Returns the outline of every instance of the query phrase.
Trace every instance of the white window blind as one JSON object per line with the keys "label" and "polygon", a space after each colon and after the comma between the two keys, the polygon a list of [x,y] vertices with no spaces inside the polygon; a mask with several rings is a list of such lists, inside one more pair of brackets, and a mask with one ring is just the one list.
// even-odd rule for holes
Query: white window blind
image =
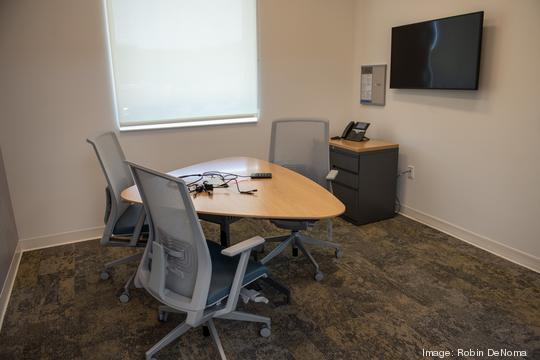
{"label": "white window blind", "polygon": [[117,118],[121,130],[142,128],[182,126],[256,121],[258,114],[258,73],[256,0],[107,0],[107,16],[114,83]]}

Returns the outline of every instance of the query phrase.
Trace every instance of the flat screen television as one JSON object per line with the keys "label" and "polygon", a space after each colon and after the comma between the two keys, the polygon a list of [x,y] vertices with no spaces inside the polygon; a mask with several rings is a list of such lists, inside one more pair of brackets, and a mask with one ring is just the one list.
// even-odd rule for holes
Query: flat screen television
{"label": "flat screen television", "polygon": [[440,89],[478,90],[479,70],[482,36],[483,18],[484,12],[472,13],[405,25],[392,28],[391,61],[390,88],[403,89]]}

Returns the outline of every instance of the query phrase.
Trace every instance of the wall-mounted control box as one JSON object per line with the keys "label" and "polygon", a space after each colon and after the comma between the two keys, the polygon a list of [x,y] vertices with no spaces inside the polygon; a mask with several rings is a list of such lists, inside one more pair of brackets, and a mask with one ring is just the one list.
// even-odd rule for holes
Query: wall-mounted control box
{"label": "wall-mounted control box", "polygon": [[385,90],[386,86],[385,82],[386,78],[386,65],[365,65],[361,67],[361,94],[360,103],[370,105],[385,105]]}

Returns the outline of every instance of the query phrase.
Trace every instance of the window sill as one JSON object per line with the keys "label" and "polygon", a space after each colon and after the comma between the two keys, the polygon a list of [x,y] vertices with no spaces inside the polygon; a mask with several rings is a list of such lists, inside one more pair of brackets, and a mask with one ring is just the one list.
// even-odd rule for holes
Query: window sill
{"label": "window sill", "polygon": [[245,118],[221,119],[204,120],[169,123],[151,124],[139,125],[123,126],[119,126],[119,130],[122,132],[133,131],[154,130],[167,129],[188,127],[209,126],[222,125],[235,124],[256,123],[259,119],[256,117],[249,117]]}

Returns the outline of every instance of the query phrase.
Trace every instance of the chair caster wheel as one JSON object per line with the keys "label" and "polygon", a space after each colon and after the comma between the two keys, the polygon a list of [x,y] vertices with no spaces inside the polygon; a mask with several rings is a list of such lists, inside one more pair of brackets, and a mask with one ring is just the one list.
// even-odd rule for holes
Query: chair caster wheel
{"label": "chair caster wheel", "polygon": [[101,271],[100,276],[101,280],[108,280],[110,277],[110,272],[106,270],[102,270],[104,271]]}
{"label": "chair caster wheel", "polygon": [[266,338],[268,338],[271,334],[271,329],[267,326],[265,325],[261,327],[260,332],[260,336]]}
{"label": "chair caster wheel", "polygon": [[294,257],[298,257],[298,248],[294,247],[293,246],[292,252],[292,256]]}
{"label": "chair caster wheel", "polygon": [[324,276],[324,274],[322,272],[318,271],[317,273],[316,271],[315,277],[314,275],[315,280],[319,282],[319,281],[323,280]]}
{"label": "chair caster wheel", "polygon": [[343,255],[343,251],[340,249],[336,249],[335,253],[335,257],[338,259],[342,257]]}
{"label": "chair caster wheel", "polygon": [[128,303],[130,300],[130,296],[129,292],[125,291],[119,296],[119,298],[120,302],[124,303]]}
{"label": "chair caster wheel", "polygon": [[211,335],[208,326],[204,325],[202,328],[203,336],[205,337],[209,337]]}
{"label": "chair caster wheel", "polygon": [[166,323],[168,320],[168,314],[170,313],[163,311],[159,311],[158,314],[158,321],[164,323]]}

